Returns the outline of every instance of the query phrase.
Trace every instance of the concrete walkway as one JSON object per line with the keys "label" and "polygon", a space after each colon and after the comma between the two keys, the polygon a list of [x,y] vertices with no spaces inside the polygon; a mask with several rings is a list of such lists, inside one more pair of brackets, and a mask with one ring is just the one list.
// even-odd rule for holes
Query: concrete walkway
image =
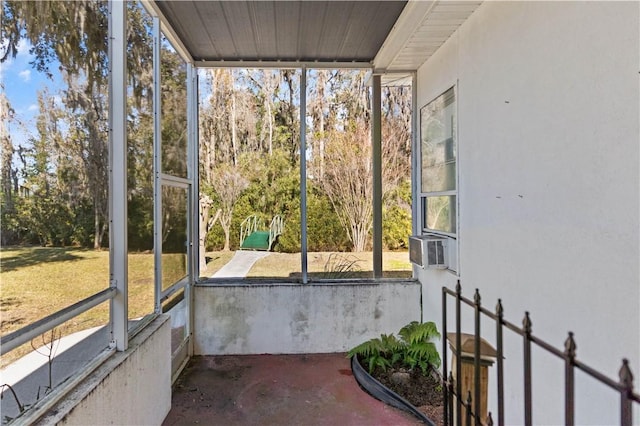
{"label": "concrete walkway", "polygon": [[422,424],[409,414],[384,404],[360,389],[352,374],[349,361],[343,353],[330,354],[270,355],[204,356],[193,357],[174,386],[172,394],[172,408],[162,424],[166,426],[183,425],[256,425],[265,426],[314,425],[341,426],[356,425],[397,426]]}
{"label": "concrete walkway", "polygon": [[[70,377],[99,354],[103,350],[107,348],[109,335],[107,327],[96,327],[66,336],[57,340],[54,346],[55,357],[52,362],[51,377],[49,373],[48,358],[49,350],[43,347],[38,348],[38,351],[34,351],[17,360],[0,371],[0,384],[10,384],[17,394],[21,404],[30,406],[38,400],[38,393],[42,398],[50,380],[54,387]],[[2,416],[15,417],[20,413],[16,402],[11,393],[7,391],[3,396],[0,406],[0,412]]]}
{"label": "concrete walkway", "polygon": [[[108,326],[98,326],[59,338],[54,345],[54,356],[51,366],[51,372],[49,372],[49,350],[45,347],[40,347],[36,350],[29,353],[0,370],[0,384],[10,384],[16,393],[22,405],[33,405],[40,397],[41,399],[50,381],[54,388],[75,374],[107,348],[110,336]],[[2,416],[14,417],[19,414],[19,409],[15,399],[9,390],[5,392],[0,403],[0,412]],[[129,320],[128,329],[130,330],[135,326],[139,319]],[[41,340],[37,338],[33,341],[37,343]]]}
{"label": "concrete walkway", "polygon": [[215,273],[212,276],[212,278],[242,278],[246,276],[256,261],[269,255],[271,253],[264,251],[248,251],[238,250],[230,261]]}

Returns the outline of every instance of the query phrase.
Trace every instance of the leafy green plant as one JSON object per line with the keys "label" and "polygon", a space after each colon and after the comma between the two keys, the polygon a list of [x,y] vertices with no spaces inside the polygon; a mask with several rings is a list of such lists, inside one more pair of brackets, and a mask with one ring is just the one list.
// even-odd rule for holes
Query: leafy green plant
{"label": "leafy green plant", "polygon": [[392,334],[388,335],[383,334],[378,338],[374,338],[355,347],[348,352],[348,357],[358,356],[363,363],[367,365],[370,373],[377,367],[384,370],[398,364],[411,370],[419,367],[425,376],[431,368],[438,368],[441,361],[434,340],[441,337],[434,322],[421,323],[417,321],[413,321],[402,328],[398,333],[399,338]]}
{"label": "leafy green plant", "polygon": [[439,354],[433,340],[441,337],[434,322],[421,323],[413,321],[401,329],[399,333],[404,344],[403,349],[403,362],[412,369],[419,366],[425,375],[431,365],[437,369],[441,362]]}

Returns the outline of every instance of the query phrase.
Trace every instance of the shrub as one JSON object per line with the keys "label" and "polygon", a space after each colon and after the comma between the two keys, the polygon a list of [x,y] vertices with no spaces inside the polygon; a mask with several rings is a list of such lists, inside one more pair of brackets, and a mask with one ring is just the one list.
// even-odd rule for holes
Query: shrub
{"label": "shrub", "polygon": [[348,357],[358,356],[362,362],[367,365],[370,373],[377,367],[385,370],[393,365],[398,364],[411,370],[417,367],[426,375],[428,371],[439,367],[441,360],[435,344],[432,340],[441,338],[434,322],[421,323],[413,321],[402,328],[398,333],[399,337],[383,334],[378,338],[371,339],[355,347],[348,352]]}

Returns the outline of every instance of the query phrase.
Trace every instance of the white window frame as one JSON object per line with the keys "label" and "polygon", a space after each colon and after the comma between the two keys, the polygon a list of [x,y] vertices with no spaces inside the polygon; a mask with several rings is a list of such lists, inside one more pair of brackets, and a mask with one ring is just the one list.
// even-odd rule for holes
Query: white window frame
{"label": "white window frame", "polygon": [[[419,137],[417,141],[417,150],[416,167],[418,171],[416,184],[418,196],[416,210],[418,221],[416,226],[418,233],[424,236],[440,237],[448,240],[447,250],[448,254],[447,270],[456,273],[459,271],[458,258],[459,214],[459,158],[458,105],[458,89],[456,83],[445,90],[421,107],[418,112],[419,121],[416,126],[419,130]],[[423,184],[423,154],[422,150],[423,144],[423,128],[424,110],[447,94],[451,90],[454,97],[452,134],[454,145],[455,171],[455,187],[451,189],[439,191],[424,191]],[[429,197],[436,197],[439,196],[455,196],[455,211],[453,215],[455,228],[453,233],[442,230],[427,228],[426,223],[425,201]]]}

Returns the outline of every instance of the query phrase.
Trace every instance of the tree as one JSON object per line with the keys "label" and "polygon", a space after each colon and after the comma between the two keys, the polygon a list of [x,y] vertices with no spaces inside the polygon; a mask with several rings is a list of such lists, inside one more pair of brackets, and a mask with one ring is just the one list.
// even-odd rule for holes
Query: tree
{"label": "tree", "polygon": [[234,207],[236,202],[242,193],[248,186],[248,182],[235,167],[227,165],[221,165],[214,172],[212,183],[212,187],[216,194],[220,208],[219,222],[224,231],[225,241],[223,251],[230,251],[230,231]]}
{"label": "tree", "polygon": [[222,209],[217,209],[215,215],[211,216],[210,212],[215,202],[209,196],[202,192],[201,191],[199,199],[199,269],[201,272],[207,269],[205,252],[206,250],[206,236],[219,219],[222,212]]}
{"label": "tree", "polygon": [[[49,167],[56,175],[50,184],[50,195],[57,205],[65,205],[71,210],[74,226],[69,227],[71,234],[61,238],[85,244],[84,232],[86,211],[90,205],[93,218],[92,244],[96,248],[101,247],[108,228],[108,136],[107,132],[108,14],[106,1],[81,0],[72,2],[48,1],[3,1],[2,31],[5,42],[0,53],[0,62],[16,56],[20,40],[25,39],[31,44],[30,53],[35,57],[31,64],[36,70],[53,78],[58,76],[49,68],[53,66],[59,69],[67,87],[62,92],[62,102],[66,110],[59,113],[65,136],[57,141],[49,141]],[[127,64],[130,89],[130,119],[149,124],[140,113],[143,103],[151,103],[152,59],[151,19],[142,12],[139,4],[128,1],[128,35]],[[136,230],[148,230],[149,226],[140,222],[146,221],[152,225],[152,216],[142,212],[142,217],[134,218],[138,211],[134,210],[130,217],[136,225]],[[140,160],[135,156],[134,170],[145,170],[150,174],[152,169],[150,161],[142,165]],[[135,207],[140,200],[136,196],[140,192],[130,191],[131,206]],[[184,98],[184,92],[168,91],[171,96]],[[52,220],[62,228],[62,217]],[[27,151],[34,147],[25,147],[26,156],[31,155]],[[39,142],[42,135],[31,137]],[[147,180],[147,187],[152,188],[152,182]],[[146,134],[142,128],[137,134]],[[26,216],[20,220],[29,220]]]}
{"label": "tree", "polygon": [[32,45],[31,52],[35,57],[33,65],[37,70],[45,73],[51,77],[50,64],[56,60],[71,74],[83,73],[87,81],[87,87],[102,86],[106,85],[108,73],[107,67],[108,23],[107,1],[80,0],[71,2],[51,1],[3,1],[2,33],[6,40],[5,51],[0,57],[0,61],[4,62],[8,57],[15,57],[18,52],[18,44],[22,38],[28,39]]}
{"label": "tree", "polygon": [[382,170],[383,186],[383,242],[386,248],[394,250],[408,247],[408,236],[411,232],[411,107],[411,91],[409,87],[400,86],[384,88],[382,100],[382,150],[383,166]]}
{"label": "tree", "polygon": [[326,95],[329,90],[328,84],[330,83],[330,71],[326,70],[319,70],[315,72],[310,89],[310,99],[308,109],[310,117],[312,121],[312,132],[310,140],[312,152],[316,156],[318,179],[324,179],[324,162],[326,138],[326,129],[330,127],[332,119],[329,102]]}
{"label": "tree", "polygon": [[68,227],[73,227],[68,203],[63,200],[59,191],[58,176],[57,171],[52,167],[62,136],[60,125],[62,111],[56,106],[54,98],[45,90],[38,93],[39,113],[36,118],[37,135],[31,138],[31,149],[25,153],[25,184],[30,190],[30,196],[25,198],[21,206],[21,225],[36,237],[40,245],[61,245],[69,242],[68,237],[71,233]]}
{"label": "tree", "polygon": [[13,119],[15,112],[11,106],[4,92],[4,85],[0,82],[0,170],[0,185],[2,189],[2,203],[0,208],[2,212],[2,243],[3,245],[12,240],[13,232],[7,225],[8,216],[14,213],[14,195],[13,184],[15,178],[17,181],[12,163],[13,161],[14,149],[10,134],[7,127],[7,122],[9,118]]}
{"label": "tree", "polygon": [[[314,176],[330,199],[350,240],[354,251],[364,251],[368,246],[372,224],[373,205],[372,182],[372,157],[370,129],[370,114],[363,72],[338,73],[329,79],[331,99],[326,113],[329,126],[321,132],[323,121],[318,118],[321,113],[318,106],[314,107],[315,136],[323,141],[325,150],[314,149],[311,167]],[[410,98],[407,89],[386,89],[383,104],[384,116],[382,126],[382,194],[385,210],[399,217],[406,216],[396,210],[401,205],[406,214],[410,216],[410,204],[401,198],[398,188],[405,182],[410,182]],[[314,100],[311,105],[321,105],[320,101]],[[409,224],[405,234],[411,233]],[[317,88],[314,93],[322,93]]]}
{"label": "tree", "polygon": [[187,177],[187,105],[186,68],[184,62],[174,50],[164,46],[161,50],[161,123],[162,169],[163,173],[181,177]]}
{"label": "tree", "polygon": [[64,92],[65,96],[63,101],[73,116],[69,137],[60,142],[60,147],[63,152],[67,150],[74,153],[77,159],[76,166],[80,165],[85,183],[85,188],[93,204],[93,219],[94,223],[93,248],[99,250],[102,246],[102,242],[108,227],[108,186],[109,181],[108,168],[108,141],[106,93],[106,88],[102,86],[87,87],[78,74],[63,73],[68,86]]}
{"label": "tree", "polygon": [[[68,131],[72,140],[80,145],[73,150],[82,161],[74,166],[83,168],[87,178],[87,187],[93,204],[94,216],[94,248],[99,248],[108,223],[107,210],[108,206],[106,189],[108,185],[107,163],[106,100],[105,95],[108,71],[107,64],[108,23],[106,2],[85,1],[69,2],[18,2],[8,1],[3,3],[3,29],[7,39],[6,49],[0,60],[4,61],[11,56],[15,57],[20,39],[24,37],[32,43],[31,53],[35,56],[33,67],[53,78],[49,67],[55,60],[60,63],[68,88],[65,92],[64,103],[75,114],[73,124],[77,125]],[[70,146],[57,140],[52,147],[54,151],[64,153],[61,145]],[[46,136],[40,131],[41,138]]]}
{"label": "tree", "polygon": [[[236,78],[233,70],[215,69],[205,75],[211,96],[201,106],[200,120],[201,136],[199,143],[201,188],[199,212],[200,216],[200,231],[199,246],[201,271],[206,267],[204,256],[207,233],[219,222],[225,235],[224,250],[230,250],[230,233],[234,205],[241,193],[248,184],[238,171],[238,158],[243,148],[243,137],[252,132],[247,126],[247,116],[253,115],[246,110],[251,105],[246,100],[246,94],[242,93],[235,85]],[[215,216],[211,216],[214,204],[218,206],[215,210]]]}
{"label": "tree", "polygon": [[281,78],[286,85],[287,90],[282,92],[286,95],[286,99],[280,99],[278,103],[278,109],[276,112],[276,121],[278,124],[279,133],[278,144],[279,147],[288,151],[291,164],[298,164],[299,158],[300,143],[299,132],[299,111],[294,100],[296,94],[298,93],[299,89],[296,85],[296,78],[297,72],[294,70],[286,69],[280,71]]}
{"label": "tree", "polygon": [[371,145],[367,127],[362,123],[354,123],[347,131],[334,131],[329,134],[329,142],[326,147],[324,162],[325,166],[324,176],[320,183],[327,194],[342,224],[346,231],[353,246],[353,250],[359,252],[365,250],[368,238],[372,225],[373,199],[372,192]]}
{"label": "tree", "polygon": [[246,70],[242,75],[246,83],[248,89],[252,92],[259,106],[257,113],[259,114],[258,127],[258,135],[259,145],[254,148],[257,150],[267,152],[270,157],[273,153],[275,130],[275,119],[274,115],[276,102],[276,96],[279,91],[281,81],[279,72],[272,70],[259,70]]}

